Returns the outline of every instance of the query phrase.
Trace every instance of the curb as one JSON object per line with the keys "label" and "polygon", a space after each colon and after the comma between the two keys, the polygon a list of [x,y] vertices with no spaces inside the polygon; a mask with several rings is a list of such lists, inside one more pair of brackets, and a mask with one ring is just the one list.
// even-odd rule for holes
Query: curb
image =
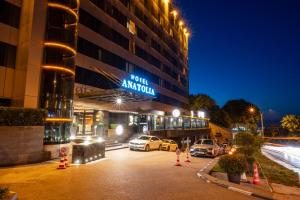
{"label": "curb", "polygon": [[128,146],[125,146],[121,147],[113,148],[105,149],[106,152],[111,151],[118,150],[122,149],[129,148]]}
{"label": "curb", "polygon": [[[207,170],[208,165],[212,164],[211,163],[210,161],[210,163],[201,169],[197,172],[197,176],[207,183],[214,183],[214,184],[232,191],[236,192],[249,196],[251,196],[266,200],[274,200],[274,198],[272,197],[267,196],[263,195],[253,192],[252,192],[237,188],[238,187],[233,187],[229,185],[222,183],[220,183],[212,179],[210,180],[208,179],[210,178],[206,177],[211,175],[208,175]],[[204,174],[200,174],[204,172],[206,174],[202,175]],[[215,177],[212,178],[216,179]]]}

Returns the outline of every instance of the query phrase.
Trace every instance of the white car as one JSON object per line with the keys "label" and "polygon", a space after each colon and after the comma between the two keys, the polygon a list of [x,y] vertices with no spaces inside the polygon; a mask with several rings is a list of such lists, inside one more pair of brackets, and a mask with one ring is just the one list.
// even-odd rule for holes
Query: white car
{"label": "white car", "polygon": [[142,135],[135,139],[129,141],[129,146],[130,150],[142,150],[146,151],[155,150],[153,149],[161,150],[162,145],[162,141],[157,137],[156,136]]}
{"label": "white car", "polygon": [[215,157],[219,155],[220,155],[220,148],[217,144],[216,140],[208,139],[199,139],[195,144],[191,146],[190,150],[190,154],[193,156],[204,156]]}

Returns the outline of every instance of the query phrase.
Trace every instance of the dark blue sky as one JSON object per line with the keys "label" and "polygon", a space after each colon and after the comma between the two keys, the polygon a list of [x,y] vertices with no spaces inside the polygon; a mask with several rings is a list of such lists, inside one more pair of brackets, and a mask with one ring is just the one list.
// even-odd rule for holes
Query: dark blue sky
{"label": "dark blue sky", "polygon": [[189,49],[190,89],[190,93],[204,93],[209,95],[215,99],[221,107],[229,99],[243,98],[259,106],[265,114],[267,118],[277,118],[281,115],[289,113],[300,114],[300,4],[300,0],[180,0],[173,0],[179,8],[191,30],[191,36]]}

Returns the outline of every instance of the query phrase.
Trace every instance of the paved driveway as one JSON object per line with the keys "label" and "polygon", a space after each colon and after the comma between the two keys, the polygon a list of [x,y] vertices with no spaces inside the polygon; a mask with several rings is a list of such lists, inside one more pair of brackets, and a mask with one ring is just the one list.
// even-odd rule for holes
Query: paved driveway
{"label": "paved driveway", "polygon": [[124,149],[113,151],[107,153],[107,159],[91,164],[77,166],[73,166],[64,170],[56,170],[57,163],[48,163],[12,168],[0,169],[0,184],[9,186],[11,190],[18,192],[19,198],[21,200],[103,200],[115,199],[120,200],[157,200],[180,199],[223,200],[228,199],[232,200],[237,199],[253,199],[253,197],[245,196],[205,182],[197,177],[196,172],[210,160],[209,158],[193,158],[191,163],[183,163],[183,167],[178,167],[174,166],[176,157],[174,152],[161,152],[157,151],[145,152],[139,152]]}

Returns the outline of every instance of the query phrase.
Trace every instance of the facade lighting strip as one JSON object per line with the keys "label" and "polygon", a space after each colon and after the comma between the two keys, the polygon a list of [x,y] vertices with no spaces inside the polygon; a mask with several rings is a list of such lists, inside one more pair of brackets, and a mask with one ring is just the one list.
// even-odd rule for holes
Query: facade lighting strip
{"label": "facade lighting strip", "polygon": [[46,120],[45,118],[46,122],[70,122],[73,120],[70,118],[46,118]]}
{"label": "facade lighting strip", "polygon": [[43,65],[42,68],[48,70],[54,70],[66,72],[74,76],[75,76],[75,72],[72,70],[62,66],[48,65]]}
{"label": "facade lighting strip", "polygon": [[64,10],[68,12],[74,16],[75,16],[77,23],[79,18],[77,13],[72,9],[64,5],[57,3],[48,3],[48,7],[50,7]]}
{"label": "facade lighting strip", "polygon": [[65,49],[73,53],[74,57],[75,56],[77,52],[76,51],[75,49],[65,44],[60,43],[56,42],[44,42],[44,45],[47,47],[55,47]]}

